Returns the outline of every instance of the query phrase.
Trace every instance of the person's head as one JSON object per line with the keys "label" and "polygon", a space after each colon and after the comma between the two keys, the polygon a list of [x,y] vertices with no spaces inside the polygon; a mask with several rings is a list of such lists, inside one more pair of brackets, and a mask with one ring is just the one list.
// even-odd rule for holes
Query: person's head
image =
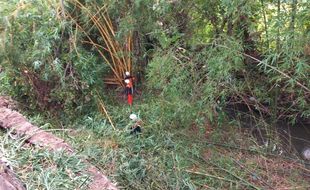
{"label": "person's head", "polygon": [[131,81],[129,79],[125,79],[125,83],[127,84]]}
{"label": "person's head", "polygon": [[127,70],[125,73],[126,76],[130,76],[130,74]]}
{"label": "person's head", "polygon": [[134,121],[137,121],[138,118],[136,114],[130,114],[129,118]]}

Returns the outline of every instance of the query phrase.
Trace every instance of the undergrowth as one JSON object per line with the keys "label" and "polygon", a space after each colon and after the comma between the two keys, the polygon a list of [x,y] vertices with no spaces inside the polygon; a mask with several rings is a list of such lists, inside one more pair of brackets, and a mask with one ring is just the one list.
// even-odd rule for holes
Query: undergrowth
{"label": "undergrowth", "polygon": [[[191,110],[183,110],[175,109],[178,105],[170,104],[160,105],[157,99],[147,96],[141,97],[131,110],[121,104],[122,100],[115,95],[108,99],[102,99],[108,105],[114,105],[114,107],[106,106],[117,130],[114,130],[105,115],[101,115],[97,112],[93,112],[80,116],[73,121],[57,120],[51,115],[37,114],[31,116],[29,120],[34,124],[61,137],[75,148],[77,154],[69,156],[62,152],[53,153],[23,144],[23,140],[11,140],[8,134],[1,133],[1,153],[12,167],[22,181],[26,184],[28,189],[85,189],[91,178],[84,173],[85,166],[80,160],[86,160],[96,166],[122,189],[135,189],[139,190],[152,189],[281,189],[297,187],[303,189],[310,187],[309,178],[309,171],[297,157],[291,158],[280,155],[280,148],[273,148],[279,144],[276,139],[268,144],[259,145],[247,129],[239,128],[237,122],[216,124],[203,122],[191,123],[183,123],[182,119],[173,118],[181,112],[190,115]],[[128,117],[131,112],[136,113],[143,122],[142,135],[130,135],[130,128],[133,124]],[[177,110],[169,113],[164,109]]]}
{"label": "undergrowth", "polygon": [[[84,189],[92,178],[83,173],[84,166],[80,159],[85,159],[96,166],[112,180],[117,182],[120,189],[256,189],[282,189],[296,187],[304,189],[310,186],[306,173],[310,171],[301,164],[295,161],[288,160],[264,146],[258,146],[252,138],[244,131],[232,125],[227,124],[220,127],[211,127],[210,131],[203,127],[196,126],[173,128],[167,128],[163,125],[159,125],[161,120],[144,120],[143,133],[139,135],[130,135],[129,129],[132,124],[127,117],[129,110],[123,107],[119,107],[110,113],[117,124],[115,131],[111,126],[102,116],[95,113],[91,113],[78,119],[73,123],[61,129],[51,131],[73,145],[77,151],[76,155],[68,156],[62,152],[53,153],[33,147],[22,145],[22,141],[13,141],[5,134],[1,133],[1,152],[22,181],[27,185],[28,189]],[[55,129],[57,125],[52,122],[41,127],[48,129]],[[31,120],[39,124],[42,120],[38,117]],[[142,120],[146,117],[143,113],[138,111]]]}
{"label": "undergrowth", "polygon": [[[85,189],[91,178],[84,173],[85,166],[80,160],[86,160],[96,166],[122,189],[135,189],[139,190],[152,189],[281,189],[297,187],[303,189],[310,187],[309,178],[309,171],[297,157],[289,158],[282,155],[279,148],[274,148],[280,144],[275,139],[268,144],[258,144],[247,129],[239,128],[237,122],[224,122],[220,125],[205,122],[183,123],[182,118],[174,118],[182,113],[191,117],[190,110],[175,109],[180,106],[169,103],[161,105],[158,99],[146,96],[139,98],[132,109],[123,106],[121,98],[115,95],[103,100],[116,127],[115,131],[105,116],[93,111],[72,121],[64,120],[56,120],[54,116],[42,114],[29,115],[29,120],[34,124],[64,139],[73,146],[76,151],[75,155],[69,156],[62,152],[51,153],[46,150],[41,150],[26,144],[21,140],[11,140],[8,136],[14,136],[1,132],[1,155],[7,160],[22,181],[26,184],[28,189]],[[133,124],[128,117],[131,112],[136,113],[143,122],[142,135],[130,135],[130,128]],[[112,109],[109,105],[114,105]]]}
{"label": "undergrowth", "polygon": [[158,121],[154,123],[150,120],[144,122],[143,133],[138,136],[128,134],[130,122],[126,114],[121,114],[129,110],[121,108],[117,111],[118,121],[117,130],[113,130],[111,126],[101,116],[94,114],[83,118],[75,126],[74,132],[65,136],[74,146],[94,164],[117,182],[120,188],[129,189],[265,189],[293,187],[309,187],[309,183],[303,174],[309,171],[300,163],[289,160],[283,156],[279,156],[277,151],[265,146],[258,146],[254,140],[244,131],[228,124],[222,127],[214,127],[208,135],[205,128],[194,126],[183,128],[166,128],[158,125]]}
{"label": "undergrowth", "polygon": [[85,166],[81,161],[81,157],[78,155],[68,156],[64,151],[52,152],[34,147],[28,144],[24,144],[23,139],[11,139],[12,135],[10,132],[6,134],[1,132],[0,136],[1,139],[0,144],[0,157],[16,174],[29,190],[36,189],[56,190],[57,189],[85,189],[91,178],[84,172]]}

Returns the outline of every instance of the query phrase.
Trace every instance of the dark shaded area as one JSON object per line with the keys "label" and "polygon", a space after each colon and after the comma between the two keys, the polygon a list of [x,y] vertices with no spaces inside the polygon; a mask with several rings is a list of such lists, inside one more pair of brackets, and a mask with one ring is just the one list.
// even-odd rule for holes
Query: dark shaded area
{"label": "dark shaded area", "polygon": [[[226,106],[225,111],[230,119],[238,121],[241,127],[249,130],[251,134],[257,141],[259,145],[263,145],[268,143],[268,131],[266,130],[271,130],[272,132],[280,137],[282,145],[285,149],[284,149],[286,154],[293,154],[297,153],[300,157],[305,158],[302,154],[305,150],[310,148],[310,121],[304,118],[297,118],[296,123],[293,124],[288,121],[283,120],[279,120],[276,122],[271,121],[270,117],[264,116],[262,119],[258,111],[249,110],[249,106],[242,104],[235,104],[233,105]],[[261,122],[262,120],[272,127],[266,128],[261,126]]]}

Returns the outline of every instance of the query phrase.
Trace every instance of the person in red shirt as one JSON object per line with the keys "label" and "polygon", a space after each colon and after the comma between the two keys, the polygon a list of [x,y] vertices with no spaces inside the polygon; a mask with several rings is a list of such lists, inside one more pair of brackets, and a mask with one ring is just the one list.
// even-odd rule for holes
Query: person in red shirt
{"label": "person in red shirt", "polygon": [[132,106],[133,100],[133,88],[132,81],[129,79],[125,79],[125,83],[126,85],[125,90],[127,97],[127,101],[130,106]]}
{"label": "person in red shirt", "polygon": [[134,77],[130,75],[130,73],[126,71],[125,74],[125,79],[124,77],[125,85],[125,92],[127,97],[127,101],[130,106],[132,106],[133,102],[133,95],[134,89],[133,84],[135,79]]}

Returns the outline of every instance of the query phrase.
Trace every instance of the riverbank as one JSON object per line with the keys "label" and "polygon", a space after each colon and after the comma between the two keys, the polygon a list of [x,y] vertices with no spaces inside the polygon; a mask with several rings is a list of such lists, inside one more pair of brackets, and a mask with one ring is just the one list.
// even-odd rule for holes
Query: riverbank
{"label": "riverbank", "polygon": [[[273,151],[272,147],[259,145],[248,131],[233,124],[228,124],[220,126],[199,127],[195,125],[184,128],[167,128],[155,125],[151,122],[144,120],[143,132],[140,136],[131,135],[127,129],[130,125],[129,118],[119,116],[128,111],[120,107],[116,107],[110,114],[117,122],[115,131],[107,120],[95,113],[91,113],[80,118],[67,125],[60,127],[57,120],[36,115],[29,119],[42,129],[51,131],[55,135],[71,144],[77,153],[69,157],[61,152],[52,153],[48,151],[29,146],[20,146],[23,141],[10,139],[8,133],[1,133],[1,147],[5,147],[5,151],[10,164],[21,180],[30,189],[42,188],[65,189],[77,186],[84,190],[89,181],[89,175],[75,175],[82,171],[85,166],[77,160],[81,158],[85,159],[116,181],[119,188],[130,189],[236,189],[306,189],[310,187],[310,180],[309,171],[296,156],[293,160],[280,155],[277,149]],[[71,183],[73,178],[78,183]]]}

